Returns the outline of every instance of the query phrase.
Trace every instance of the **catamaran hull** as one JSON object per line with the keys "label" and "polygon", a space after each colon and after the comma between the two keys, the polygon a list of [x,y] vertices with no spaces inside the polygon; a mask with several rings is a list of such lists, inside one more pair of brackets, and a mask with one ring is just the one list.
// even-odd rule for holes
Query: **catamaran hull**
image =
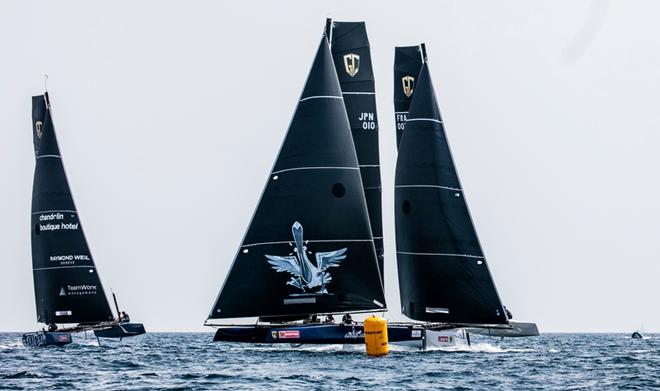
{"label": "catamaran hull", "polygon": [[[363,324],[348,325],[338,324],[307,324],[305,325],[293,325],[283,326],[267,325],[222,327],[217,330],[213,341],[251,343],[278,343],[301,344],[364,344]],[[390,342],[422,341],[422,328],[410,326],[388,326],[388,338]]]}
{"label": "catamaran hull", "polygon": [[60,332],[53,332],[39,331],[37,332],[25,333],[22,337],[22,342],[24,346],[29,347],[61,346],[63,346],[72,343],[72,337],[70,333]]}
{"label": "catamaran hull", "polygon": [[94,333],[97,338],[122,338],[140,335],[147,333],[142,323],[121,323],[102,329],[94,330]]}

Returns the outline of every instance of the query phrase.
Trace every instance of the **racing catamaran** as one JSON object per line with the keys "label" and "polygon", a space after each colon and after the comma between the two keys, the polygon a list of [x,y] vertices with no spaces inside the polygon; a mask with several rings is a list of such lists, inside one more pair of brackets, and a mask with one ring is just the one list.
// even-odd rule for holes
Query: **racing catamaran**
{"label": "racing catamaran", "polygon": [[[427,345],[436,342],[434,331],[460,329],[474,333],[495,336],[535,336],[539,333],[535,324],[511,321],[511,314],[501,302],[469,212],[466,200],[452,156],[430,76],[425,47],[423,43],[418,47],[396,48],[394,93],[399,153],[395,173],[395,212],[397,263],[402,311],[405,316],[424,323]],[[439,342],[447,341],[444,334]]]}
{"label": "racing catamaran", "polygon": [[[66,345],[72,342],[71,333],[92,330],[97,337],[120,338],[144,334],[145,330],[142,324],[130,322],[125,312],[120,313],[116,298],[113,294],[117,318],[113,315],[85,237],[67,180],[53,125],[49,95],[45,94],[32,97],[32,130],[36,161],[33,187],[31,225],[32,261],[37,315],[38,322],[46,324],[48,329],[24,334],[22,340],[26,346]],[[61,327],[57,325],[71,325],[75,326]]]}
{"label": "racing catamaran", "polygon": [[[217,328],[214,341],[266,343],[364,344],[363,324],[350,320],[349,313],[378,312],[386,310],[382,281],[382,239],[380,217],[380,177],[378,165],[378,144],[374,92],[368,41],[363,23],[329,22],[316,54],[313,64],[290,126],[254,215],[206,324]],[[413,325],[389,325],[389,341],[422,340],[422,329]],[[214,319],[258,317],[257,323],[249,325],[213,324]],[[343,322],[335,323],[332,316],[344,314]],[[326,316],[326,322],[319,323],[318,315]]]}

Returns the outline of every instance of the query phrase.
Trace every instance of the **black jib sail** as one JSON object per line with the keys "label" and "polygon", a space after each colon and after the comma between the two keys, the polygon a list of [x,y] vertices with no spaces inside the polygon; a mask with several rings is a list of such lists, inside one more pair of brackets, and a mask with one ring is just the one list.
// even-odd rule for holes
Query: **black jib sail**
{"label": "black jib sail", "polygon": [[358,164],[343,99],[326,37],[321,42],[292,121],[257,208],[209,318],[263,317],[377,310],[384,310],[385,302]]}
{"label": "black jib sail", "polygon": [[331,38],[331,49],[343,96],[349,120],[360,169],[379,266],[382,282],[384,275],[384,258],[382,225],[381,183],[379,159],[379,151],[378,120],[376,108],[375,87],[369,43],[364,22],[333,22],[329,20],[327,25],[330,29],[326,32],[326,36]]}
{"label": "black jib sail", "polygon": [[449,147],[426,62],[420,71],[400,145],[395,177],[395,213],[397,256],[402,312],[410,318],[423,321],[463,324],[506,324],[507,320],[504,309],[499,298],[473,225]]}
{"label": "black jib sail", "polygon": [[48,324],[63,323],[93,323],[112,320],[113,316],[90,252],[68,184],[58,146],[51,115],[48,93],[32,98],[33,137],[36,161],[33,186],[31,230],[33,272],[37,314],[38,321]]}
{"label": "black jib sail", "polygon": [[410,46],[406,47],[395,47],[394,74],[394,101],[397,147],[400,146],[401,137],[405,128],[405,124],[416,83],[422,64],[422,56],[420,46]]}

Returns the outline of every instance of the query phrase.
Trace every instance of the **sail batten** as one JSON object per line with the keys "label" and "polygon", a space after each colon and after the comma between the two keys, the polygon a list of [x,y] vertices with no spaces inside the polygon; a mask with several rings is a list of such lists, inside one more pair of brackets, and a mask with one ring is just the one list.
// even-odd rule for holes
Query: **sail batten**
{"label": "sail batten", "polygon": [[92,323],[112,320],[113,316],[86,240],[66,177],[52,121],[47,93],[43,95],[33,97],[32,102],[33,137],[36,161],[33,187],[31,221],[32,261],[37,315],[38,321],[48,324],[63,323]]}
{"label": "sail batten", "polygon": [[410,318],[423,321],[462,324],[505,324],[507,320],[473,224],[453,159],[431,81],[427,63],[424,63],[416,80],[405,128],[400,136],[399,151],[395,180],[395,209],[397,261],[402,312]]}
{"label": "sail batten", "polygon": [[327,40],[322,38],[301,97],[261,198],[220,292],[208,318],[282,317],[322,313],[337,313],[355,311],[383,310],[373,302],[385,303],[384,298],[357,157],[351,136],[348,118]]}
{"label": "sail batten", "polygon": [[[368,242],[373,240],[371,237],[370,238],[358,239],[353,238],[327,239],[328,240],[320,239],[305,239],[305,243],[323,243],[340,242],[347,241],[364,242]],[[274,244],[289,243],[292,241],[288,240],[286,241],[275,241],[271,242],[253,243],[243,244],[242,247],[250,247],[254,246]]]}
{"label": "sail batten", "polygon": [[293,167],[291,168],[282,169],[275,171],[274,171],[270,174],[278,174],[286,172],[301,170],[359,170],[359,168],[357,167]]}

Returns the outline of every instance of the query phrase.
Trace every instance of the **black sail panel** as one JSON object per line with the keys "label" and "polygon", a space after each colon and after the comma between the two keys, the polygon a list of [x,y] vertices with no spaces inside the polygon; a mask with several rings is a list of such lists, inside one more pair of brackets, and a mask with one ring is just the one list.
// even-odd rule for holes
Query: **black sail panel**
{"label": "black sail panel", "polygon": [[71,194],[60,155],[49,106],[47,94],[32,97],[33,136],[36,161],[33,187],[31,225],[32,259],[37,315],[38,321],[48,324],[55,323],[89,323],[112,320],[113,316],[85,238]]}
{"label": "black sail panel", "polygon": [[395,47],[394,74],[394,97],[395,119],[397,143],[397,147],[399,147],[402,134],[405,128],[405,124],[419,72],[422,67],[422,56],[420,52],[420,46],[409,46],[405,47]]}
{"label": "black sail panel", "polygon": [[322,39],[301,98],[283,144],[242,244],[211,312],[208,318],[263,317],[353,311],[378,310],[384,308],[385,302],[358,164],[340,88],[327,41]]}
{"label": "black sail panel", "polygon": [[473,225],[452,157],[438,108],[427,65],[424,64],[419,76],[399,150],[395,182],[395,211],[397,256],[402,312],[412,319],[436,322],[482,324],[505,324],[507,320]]}
{"label": "black sail panel", "polygon": [[364,22],[333,22],[331,35],[331,50],[347,112],[360,169],[379,266],[382,282],[384,275],[384,255],[382,225],[381,184],[379,157],[379,130],[376,106],[374,77],[371,60],[370,47]]}

